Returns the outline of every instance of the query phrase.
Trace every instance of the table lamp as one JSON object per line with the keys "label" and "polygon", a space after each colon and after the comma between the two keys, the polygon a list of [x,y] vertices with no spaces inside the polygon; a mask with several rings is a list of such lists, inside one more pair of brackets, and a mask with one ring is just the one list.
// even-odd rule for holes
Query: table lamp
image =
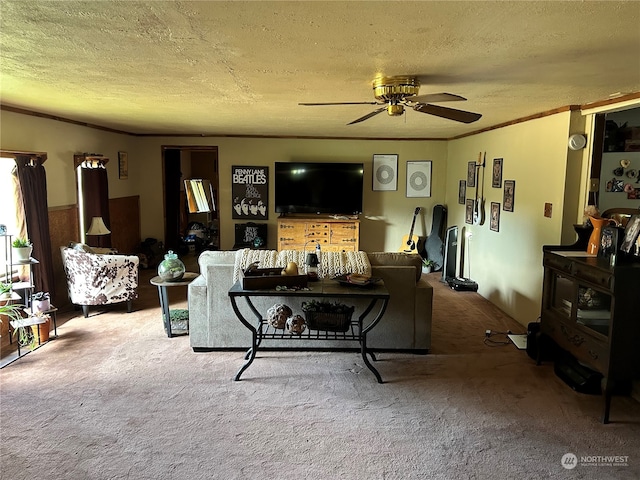
{"label": "table lamp", "polygon": [[319,261],[318,257],[316,253],[307,253],[305,260],[305,271],[310,281],[314,281],[318,280],[318,267]]}
{"label": "table lamp", "polygon": [[98,236],[107,235],[111,233],[111,232],[106,226],[102,217],[93,217],[88,231],[86,233],[87,236]]}

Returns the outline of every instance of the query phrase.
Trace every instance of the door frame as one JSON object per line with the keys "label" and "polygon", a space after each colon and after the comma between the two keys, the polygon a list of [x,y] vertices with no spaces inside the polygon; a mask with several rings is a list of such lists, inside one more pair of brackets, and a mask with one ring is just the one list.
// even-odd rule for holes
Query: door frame
{"label": "door frame", "polygon": [[[166,167],[165,154],[167,150],[174,150],[194,152],[194,151],[214,154],[212,160],[214,164],[214,168],[216,173],[216,178],[210,180],[214,189],[216,205],[219,205],[219,165],[218,146],[206,145],[161,145],[162,172],[163,198],[163,217],[165,241],[165,246],[171,246],[174,242],[174,238],[168,238],[167,223],[167,194]],[[217,209],[212,216],[215,220],[218,216]],[[218,226],[218,235],[221,236],[220,228]]]}

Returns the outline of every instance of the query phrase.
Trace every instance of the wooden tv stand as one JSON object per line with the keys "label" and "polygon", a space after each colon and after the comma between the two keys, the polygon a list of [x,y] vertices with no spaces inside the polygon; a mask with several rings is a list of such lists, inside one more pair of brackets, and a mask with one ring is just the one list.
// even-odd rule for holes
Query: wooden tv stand
{"label": "wooden tv stand", "polygon": [[278,218],[277,250],[305,250],[305,245],[309,250],[313,250],[315,243],[319,243],[322,251],[359,251],[359,227],[360,221],[356,219],[344,219],[319,216],[315,217],[305,216],[287,216]]}

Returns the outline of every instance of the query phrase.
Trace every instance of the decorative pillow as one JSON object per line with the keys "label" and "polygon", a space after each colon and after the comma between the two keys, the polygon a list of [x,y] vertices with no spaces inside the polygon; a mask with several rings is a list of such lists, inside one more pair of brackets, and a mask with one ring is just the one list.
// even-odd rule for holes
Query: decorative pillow
{"label": "decorative pillow", "polygon": [[410,254],[395,252],[369,252],[368,256],[371,266],[378,266],[390,265],[403,266],[414,266],[416,269],[416,282],[420,280],[422,271],[422,259],[420,255],[416,254]]}

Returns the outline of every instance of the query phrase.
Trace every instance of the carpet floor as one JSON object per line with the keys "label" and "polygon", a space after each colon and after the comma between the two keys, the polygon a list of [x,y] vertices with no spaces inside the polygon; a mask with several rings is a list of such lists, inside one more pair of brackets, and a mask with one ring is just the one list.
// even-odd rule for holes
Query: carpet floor
{"label": "carpet floor", "polygon": [[[162,328],[157,293],[148,281],[153,272],[141,271],[140,298],[129,315],[123,305],[92,310],[89,319],[74,311],[60,321],[57,338],[0,370],[0,478],[8,480],[31,479],[377,479],[383,480],[438,479],[640,478],[640,407],[632,397],[614,396],[610,424],[601,425],[602,397],[576,393],[554,375],[551,363],[538,366],[522,351],[509,344],[490,347],[485,344],[485,330],[523,332],[524,328],[474,292],[454,292],[439,282],[438,272],[427,277],[434,287],[433,350],[427,355],[380,353],[377,367],[386,383],[378,384],[357,353],[262,351],[239,383],[231,380],[243,362],[243,351],[192,353],[188,336],[167,338]],[[186,289],[171,289],[173,308],[185,303]],[[575,454],[575,463],[568,462],[566,454]]]}

